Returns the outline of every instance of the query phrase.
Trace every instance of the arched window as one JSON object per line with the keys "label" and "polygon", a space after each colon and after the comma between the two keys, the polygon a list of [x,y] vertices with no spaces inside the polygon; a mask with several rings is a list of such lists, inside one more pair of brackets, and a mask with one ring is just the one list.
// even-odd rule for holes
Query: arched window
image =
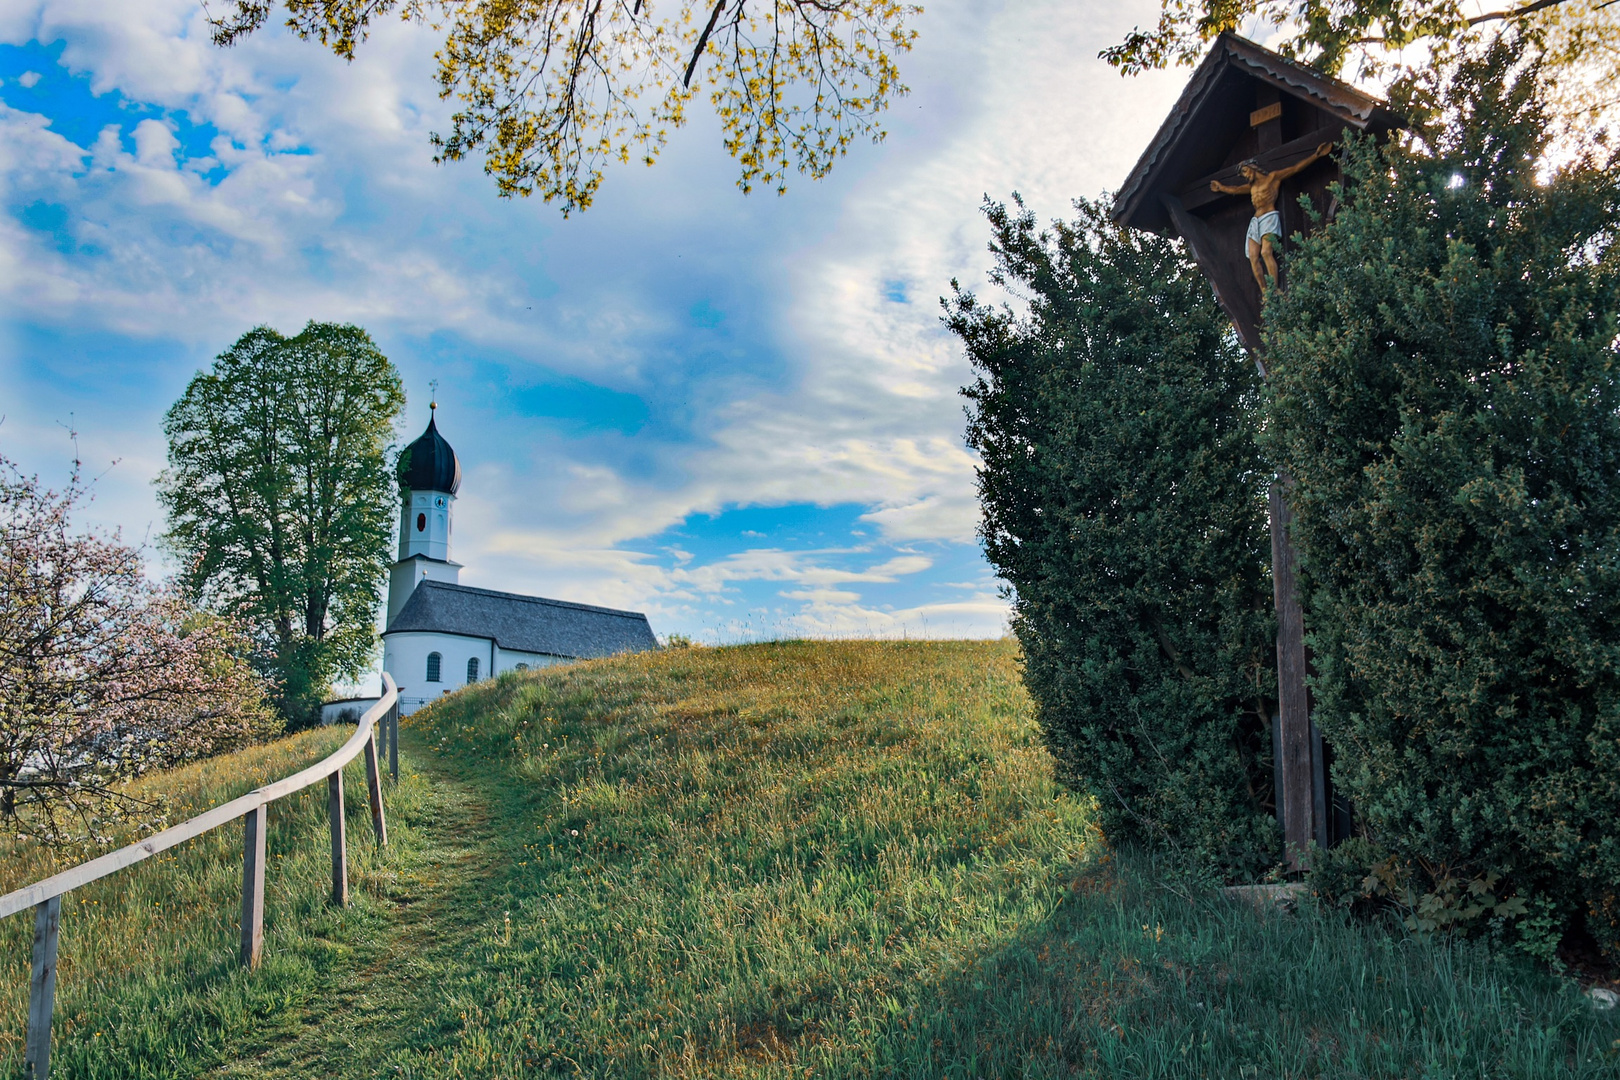
{"label": "arched window", "polygon": [[475,657],[469,659],[467,663],[466,674],[466,682],[471,683],[478,681],[479,676],[480,664],[479,658]]}
{"label": "arched window", "polygon": [[428,655],[426,665],[426,682],[436,683],[441,681],[441,666],[442,658],[440,653],[434,651]]}

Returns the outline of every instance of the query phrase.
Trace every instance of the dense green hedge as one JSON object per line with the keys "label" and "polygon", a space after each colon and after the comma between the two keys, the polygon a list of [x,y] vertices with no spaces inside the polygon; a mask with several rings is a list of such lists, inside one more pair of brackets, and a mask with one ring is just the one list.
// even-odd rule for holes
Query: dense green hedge
{"label": "dense green hedge", "polygon": [[1287,292],[1268,307],[1271,449],[1292,471],[1318,722],[1339,751],[1337,781],[1353,797],[1374,841],[1395,858],[1383,871],[1392,887],[1405,878],[1455,907],[1471,904],[1465,885],[1502,875],[1491,896],[1517,895],[1523,904],[1494,910],[1533,950],[1549,957],[1561,932],[1583,916],[1612,957],[1620,959],[1620,475],[1620,255],[1613,246],[1620,213],[1620,177],[1593,157],[1548,170],[1547,124],[1533,73],[1505,47],[1459,67],[1449,80],[1407,87],[1403,110],[1424,124],[1382,153],[1365,142],[1343,153],[1347,184],[1336,219],[1289,257]]}
{"label": "dense green hedge", "polygon": [[1080,202],[1076,220],[1040,234],[1030,213],[990,206],[998,282],[1028,299],[1027,315],[985,305],[960,289],[948,306],[948,325],[962,338],[979,377],[969,388],[969,442],[983,457],[979,478],[986,554],[1011,587],[1026,676],[1048,742],[1070,782],[1095,796],[1110,837],[1181,850],[1245,874],[1276,860],[1269,721],[1275,697],[1264,470],[1255,444],[1259,381],[1203,280],[1177,244],[1114,227],[1102,204]]}

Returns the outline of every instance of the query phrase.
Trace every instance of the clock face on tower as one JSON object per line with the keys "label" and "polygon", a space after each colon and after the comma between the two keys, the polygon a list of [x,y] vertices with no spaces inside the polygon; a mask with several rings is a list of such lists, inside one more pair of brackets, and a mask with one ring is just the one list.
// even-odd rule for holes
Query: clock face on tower
{"label": "clock face on tower", "polygon": [[436,496],[434,500],[434,506],[441,509],[446,506],[446,499],[442,496]]}

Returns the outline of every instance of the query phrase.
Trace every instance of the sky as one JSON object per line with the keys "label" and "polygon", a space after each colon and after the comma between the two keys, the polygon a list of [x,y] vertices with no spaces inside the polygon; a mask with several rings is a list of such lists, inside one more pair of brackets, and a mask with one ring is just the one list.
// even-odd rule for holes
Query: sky
{"label": "sky", "polygon": [[593,208],[568,218],[538,199],[501,200],[476,162],[434,166],[429,138],[453,112],[432,83],[433,31],[385,21],[349,63],[273,27],[228,50],[210,44],[200,0],[7,0],[0,24],[0,452],[51,485],[66,480],[76,444],[96,493],[82,520],[147,545],[159,574],[164,523],[151,482],[165,464],[162,415],[192,377],[249,328],[265,323],[291,334],[312,318],[360,324],[400,369],[410,398],[402,442],[426,425],[430,381],[438,380],[439,426],[463,464],[452,546],[463,583],[645,611],[657,633],[717,642],[788,636],[978,637],[1004,634],[1009,608],[976,540],[975,458],[963,442],[967,360],[939,319],[952,279],[991,297],[984,201],[1019,193],[1043,220],[1121,183],[1184,84],[1187,69],[1122,79],[1096,53],[1156,16],[1157,3],[951,0],[927,5],[882,145],[856,145],[823,181],[790,176],[788,193],[740,193],[716,124],[700,106],[654,167],[612,167]]}

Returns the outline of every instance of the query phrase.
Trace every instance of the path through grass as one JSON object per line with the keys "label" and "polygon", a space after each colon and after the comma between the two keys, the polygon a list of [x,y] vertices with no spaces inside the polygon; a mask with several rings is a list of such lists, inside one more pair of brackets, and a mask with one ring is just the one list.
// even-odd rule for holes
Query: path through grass
{"label": "path through grass", "polygon": [[[841,642],[681,650],[503,678],[444,699],[405,727],[406,776],[391,797],[391,848],[370,849],[362,807],[349,825],[357,846],[354,907],[339,913],[324,906],[324,824],[314,798],[275,817],[267,967],[249,976],[232,965],[239,839],[195,847],[68,912],[57,1054],[70,1076],[597,1077],[1609,1077],[1620,1075],[1620,1016],[1596,1014],[1570,985],[1475,949],[1416,941],[1314,915],[1266,916],[1166,881],[1147,864],[1110,855],[1090,826],[1086,805],[1055,785],[1007,644]],[[20,1036],[27,957],[21,918],[0,926],[0,1038]],[[314,756],[321,735],[258,755]],[[147,941],[133,960],[116,952],[119,940]]]}
{"label": "path through grass", "polygon": [[347,964],[318,971],[300,1008],[280,1024],[247,1034],[223,1056],[218,1076],[247,1078],[379,1075],[373,1055],[379,1047],[403,1046],[432,1033],[418,1029],[423,1003],[461,973],[461,951],[482,922],[483,912],[465,898],[484,894],[508,872],[494,803],[501,793],[458,770],[435,763],[415,779],[424,783],[422,800],[400,825],[411,832],[412,848],[393,875],[378,883],[386,917],[355,942]]}

